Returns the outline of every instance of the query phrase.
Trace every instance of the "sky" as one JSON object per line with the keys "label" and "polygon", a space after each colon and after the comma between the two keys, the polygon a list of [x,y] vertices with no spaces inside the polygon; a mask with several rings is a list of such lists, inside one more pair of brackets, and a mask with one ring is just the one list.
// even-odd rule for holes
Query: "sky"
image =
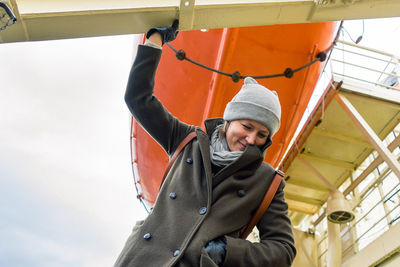
{"label": "sky", "polygon": [[0,223],[0,266],[111,266],[121,249],[135,221],[145,217],[145,212],[136,199],[130,162],[129,132],[130,128],[130,115],[123,100],[125,88],[134,50],[134,36],[119,36],[115,37],[7,44],[0,45]]}
{"label": "sky", "polygon": [[[0,266],[61,266],[110,266],[114,263],[126,240],[135,221],[145,217],[146,213],[136,198],[132,175],[129,146],[130,114],[123,100],[125,88],[135,48],[135,36],[102,37],[52,41],[0,44],[0,258]],[[400,19],[366,21],[362,45],[369,46],[399,55]],[[362,22],[354,21],[344,25],[355,40],[362,32]]]}

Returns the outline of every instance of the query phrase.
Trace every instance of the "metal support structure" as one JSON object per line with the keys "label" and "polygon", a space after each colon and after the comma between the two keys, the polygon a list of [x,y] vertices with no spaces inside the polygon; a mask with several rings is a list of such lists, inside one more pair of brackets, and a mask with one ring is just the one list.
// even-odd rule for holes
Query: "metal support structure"
{"label": "metal support structure", "polygon": [[[117,0],[112,1],[96,0],[67,0],[52,1],[30,0],[10,0],[15,3],[12,11],[19,10],[18,23],[8,31],[0,33],[0,40],[5,43],[11,42],[47,40],[126,34],[145,33],[149,28],[170,25],[174,19],[181,19],[180,30],[192,30],[254,26],[284,24],[317,22],[400,16],[400,2],[396,0],[333,1],[295,0],[266,1],[206,0],[196,2],[192,0],[155,0],[139,1]],[[28,32],[24,33],[24,23]]]}
{"label": "metal support structure", "polygon": [[11,26],[16,23],[17,19],[13,12],[7,4],[2,1],[0,1],[0,32]]}
{"label": "metal support structure", "polygon": [[313,215],[320,209],[320,205],[314,205],[286,198],[286,201],[291,208],[289,209],[292,211],[294,211],[303,214]]}
{"label": "metal support structure", "polygon": [[344,141],[350,143],[358,144],[369,148],[373,148],[371,144],[370,143],[363,140],[358,139],[353,137],[347,136],[341,134],[335,133],[331,131],[323,130],[317,127],[313,130],[313,133],[320,135],[325,136],[342,141]]}
{"label": "metal support structure", "polygon": [[329,193],[330,191],[330,190],[324,187],[309,183],[306,183],[302,181],[299,179],[292,179],[294,180],[290,180],[290,186],[293,186],[299,188],[299,190],[310,190],[320,194]]}
{"label": "metal support structure", "polygon": [[180,2],[179,17],[179,21],[181,25],[185,25],[189,31],[190,30],[193,29],[194,15],[195,0],[181,0]]}
{"label": "metal support structure", "polygon": [[285,193],[285,198],[289,200],[295,200],[293,201],[303,202],[312,205],[318,206],[322,206],[323,204],[324,203],[320,200],[306,197],[302,196],[294,195],[290,193]]}
{"label": "metal support structure", "polygon": [[[347,222],[353,220],[354,216],[347,201],[344,197],[342,193],[337,190],[335,186],[330,183],[321,173],[304,159],[302,154],[301,156],[298,156],[299,161],[303,164],[312,172],[329,188],[331,192],[327,202],[327,217],[329,221],[339,224]],[[340,240],[340,234],[339,237]]]}
{"label": "metal support structure", "polygon": [[340,225],[328,221],[328,248],[327,263],[327,267],[339,267],[341,266],[342,256],[342,246],[340,232]]}
{"label": "metal support structure", "polygon": [[341,74],[341,73],[334,72],[332,73],[336,76],[334,77],[350,78],[354,80],[355,80],[367,83],[374,85],[377,85],[385,88],[392,89],[398,91],[399,91],[399,89],[395,87],[391,86],[388,86],[384,84],[375,82],[372,82],[365,79],[362,79],[358,78],[348,75]]}
{"label": "metal support structure", "polygon": [[[383,158],[380,155],[376,158],[375,158],[373,162],[353,181],[349,187],[345,189],[343,193],[345,196],[349,194],[351,192],[356,189],[356,188],[373,170],[383,162]],[[387,148],[389,151],[393,151],[394,149],[400,145],[400,135],[398,135],[389,145]],[[314,224],[314,226],[318,225],[326,215],[325,211],[317,218],[313,224]],[[400,181],[400,177],[398,177],[399,179]],[[357,196],[356,194],[356,198],[358,198]]]}
{"label": "metal support structure", "polygon": [[304,165],[311,171],[314,173],[316,177],[320,179],[332,192],[337,190],[334,185],[331,184],[322,174],[309,163],[303,158],[303,155],[299,155],[298,158],[300,162]]}
{"label": "metal support structure", "polygon": [[396,175],[396,176],[400,178],[400,164],[389,150],[383,143],[377,135],[363,118],[358,112],[355,108],[346,97],[340,94],[335,95],[335,99],[349,116],[362,133],[366,138],[373,146],[379,154],[386,162],[392,170]]}
{"label": "metal support structure", "polygon": [[349,170],[354,170],[356,166],[353,164],[349,162],[329,158],[315,155],[311,153],[304,153],[300,156],[304,159],[315,161],[323,163],[337,167]]}
{"label": "metal support structure", "polygon": [[[357,179],[352,182],[352,183],[344,192],[345,195],[349,194],[352,191],[370,174],[373,170],[383,162],[382,156],[378,156],[357,178]],[[396,139],[391,143],[390,143],[388,147],[389,151],[393,151],[396,147],[400,145],[400,135],[396,137]]]}
{"label": "metal support structure", "polygon": [[[394,58],[398,58],[393,54],[389,53],[379,50],[364,46],[362,46],[358,44],[354,44],[354,43],[342,40],[338,40],[337,43],[341,43],[346,45],[358,48],[368,51],[383,55]],[[371,58],[377,59],[378,60],[382,60],[382,59],[374,57],[368,56]],[[359,55],[363,56],[367,56],[364,54],[359,54]],[[355,52],[349,51],[347,51],[353,53]],[[387,61],[385,62],[389,62],[391,61]]]}
{"label": "metal support structure", "polygon": [[[298,252],[296,260],[297,262],[292,264],[299,267],[302,262],[303,266],[317,267],[316,261],[313,257],[313,246],[306,246],[308,245],[304,243],[309,240],[303,237],[304,235],[305,234],[301,235],[299,234],[299,230],[294,230],[293,232],[295,239],[296,244],[299,245]],[[302,257],[301,262],[298,261],[301,261],[297,258]],[[312,244],[315,244],[314,238],[313,240]]]}

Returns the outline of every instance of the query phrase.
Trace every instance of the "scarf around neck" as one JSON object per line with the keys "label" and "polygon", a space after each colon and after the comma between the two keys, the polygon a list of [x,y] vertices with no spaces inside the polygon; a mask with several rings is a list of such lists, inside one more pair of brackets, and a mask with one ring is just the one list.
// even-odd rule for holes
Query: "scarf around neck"
{"label": "scarf around neck", "polygon": [[239,157],[242,155],[243,151],[230,151],[230,150],[226,141],[226,138],[222,137],[220,137],[219,131],[223,126],[223,124],[221,124],[217,126],[212,134],[210,142],[210,158],[213,165],[220,167],[224,167],[228,165],[234,161]]}

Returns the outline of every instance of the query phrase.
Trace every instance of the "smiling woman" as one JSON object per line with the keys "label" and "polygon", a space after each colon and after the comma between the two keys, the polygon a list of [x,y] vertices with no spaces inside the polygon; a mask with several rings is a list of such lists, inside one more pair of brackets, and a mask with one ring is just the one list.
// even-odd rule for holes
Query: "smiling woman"
{"label": "smiling woman", "polygon": [[232,100],[228,103],[224,112],[223,119],[228,122],[232,122],[226,128],[226,137],[228,145],[231,151],[244,151],[247,145],[254,145],[259,146],[264,152],[263,146],[266,144],[270,145],[272,136],[278,131],[280,125],[281,109],[279,99],[276,92],[270,90],[259,84],[252,77],[246,77],[242,88]]}
{"label": "smiling woman", "polygon": [[[208,119],[204,122],[206,129],[184,123],[172,115],[153,94],[154,79],[162,51],[162,44],[174,40],[177,34],[177,22],[171,27],[153,28],[148,31],[145,45],[139,45],[138,52],[130,73],[125,98],[128,107],[137,121],[162,147],[171,156],[180,150],[182,141],[194,132],[197,137],[182,149],[168,173],[161,187],[154,206],[146,220],[135,225],[134,229],[117,261],[115,266],[177,266],[181,267],[252,266],[290,266],[296,254],[290,220],[287,215],[288,206],[284,199],[284,181],[278,180],[276,194],[271,194],[272,200],[268,209],[260,214],[261,219],[257,225],[260,233],[260,242],[254,243],[244,240],[242,234],[248,225],[252,225],[253,217],[275,175],[275,171],[270,165],[263,161],[266,149],[272,144],[271,137],[277,132],[280,126],[281,109],[278,95],[257,83],[253,78],[247,77],[239,93],[227,104],[223,117]],[[225,136],[220,132],[225,128]]]}

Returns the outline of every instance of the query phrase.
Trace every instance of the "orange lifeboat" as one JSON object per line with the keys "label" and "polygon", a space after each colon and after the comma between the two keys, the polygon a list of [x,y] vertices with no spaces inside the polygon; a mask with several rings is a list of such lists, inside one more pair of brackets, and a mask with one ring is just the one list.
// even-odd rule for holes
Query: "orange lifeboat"
{"label": "orange lifeboat", "polygon": [[[332,46],[338,26],[336,22],[266,26],[209,30],[208,32],[196,31],[180,32],[176,40],[171,43],[176,49],[184,49],[187,57],[210,67],[230,73],[237,71],[244,76],[256,76],[283,73],[286,68],[296,69],[314,60],[319,52],[327,50]],[[162,58],[157,72],[155,94],[169,111],[180,120],[190,124],[203,126],[203,119],[222,116],[225,106],[240,89],[243,80],[235,84],[230,77],[220,75],[185,61],[177,60],[174,52],[164,45]],[[282,116],[280,129],[273,138],[273,144],[267,151],[265,161],[276,168],[284,154],[305,110],[325,63],[318,62],[295,73],[292,78],[281,77],[257,80],[261,84],[278,93],[282,107]],[[162,176],[169,159],[163,149],[132,119],[131,141],[133,172],[139,198],[149,205],[154,203],[159,189]]]}

